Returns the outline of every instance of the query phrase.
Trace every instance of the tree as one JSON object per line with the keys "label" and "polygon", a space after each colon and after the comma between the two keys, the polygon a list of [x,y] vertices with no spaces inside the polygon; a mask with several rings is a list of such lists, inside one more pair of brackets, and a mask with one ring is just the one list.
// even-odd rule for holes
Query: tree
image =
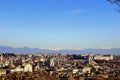
{"label": "tree", "polygon": [[119,4],[120,6],[120,0],[106,0],[113,4]]}
{"label": "tree", "polygon": [[116,8],[114,9],[120,13],[120,0],[106,0],[108,1],[112,4],[118,5],[117,6],[117,10]]}

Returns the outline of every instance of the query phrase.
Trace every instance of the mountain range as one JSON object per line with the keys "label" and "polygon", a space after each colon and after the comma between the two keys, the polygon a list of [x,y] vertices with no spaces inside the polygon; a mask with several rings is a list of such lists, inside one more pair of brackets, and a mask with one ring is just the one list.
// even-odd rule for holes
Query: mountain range
{"label": "mountain range", "polygon": [[81,54],[79,53],[84,54],[89,54],[87,53],[96,54],[120,54],[120,48],[116,48],[102,49],[96,49],[98,48],[94,49],[95,48],[85,49],[80,50],[78,49],[54,49],[56,50],[52,49],[45,49],[31,48],[28,47],[16,48],[5,46],[0,46],[0,52],[9,53],[66,53],[77,54]]}

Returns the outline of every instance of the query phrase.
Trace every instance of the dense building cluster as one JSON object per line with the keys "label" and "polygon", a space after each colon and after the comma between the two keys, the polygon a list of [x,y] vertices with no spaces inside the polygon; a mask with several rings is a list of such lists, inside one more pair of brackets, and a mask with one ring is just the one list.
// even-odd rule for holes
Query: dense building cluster
{"label": "dense building cluster", "polygon": [[120,55],[113,55],[95,54],[72,54],[56,53],[52,54],[46,53],[26,54],[22,54],[4,53],[0,53],[0,80],[111,80],[119,80],[120,78]]}

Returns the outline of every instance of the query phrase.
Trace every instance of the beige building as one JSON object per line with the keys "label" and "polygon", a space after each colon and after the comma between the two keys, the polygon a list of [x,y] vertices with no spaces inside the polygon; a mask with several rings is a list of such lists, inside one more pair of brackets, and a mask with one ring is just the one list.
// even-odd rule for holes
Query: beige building
{"label": "beige building", "polygon": [[94,58],[94,60],[113,60],[113,55],[95,55]]}
{"label": "beige building", "polygon": [[91,71],[91,67],[87,67],[87,66],[83,68],[82,71],[84,73],[90,73]]}
{"label": "beige building", "polygon": [[0,76],[1,76],[6,74],[6,70],[2,69],[0,69]]}

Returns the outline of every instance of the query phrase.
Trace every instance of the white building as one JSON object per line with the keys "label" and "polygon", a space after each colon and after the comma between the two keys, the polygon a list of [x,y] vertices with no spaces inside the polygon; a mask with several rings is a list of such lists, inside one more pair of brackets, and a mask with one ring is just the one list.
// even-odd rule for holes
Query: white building
{"label": "white building", "polygon": [[19,66],[17,67],[16,68],[11,70],[11,72],[22,72],[23,70],[23,68],[21,68],[21,65],[17,65]]}
{"label": "white building", "polygon": [[77,73],[79,70],[80,69],[73,69],[73,74]]}
{"label": "white building", "polygon": [[24,67],[24,72],[33,72],[32,65],[28,63],[29,64],[25,64],[27,65]]}

